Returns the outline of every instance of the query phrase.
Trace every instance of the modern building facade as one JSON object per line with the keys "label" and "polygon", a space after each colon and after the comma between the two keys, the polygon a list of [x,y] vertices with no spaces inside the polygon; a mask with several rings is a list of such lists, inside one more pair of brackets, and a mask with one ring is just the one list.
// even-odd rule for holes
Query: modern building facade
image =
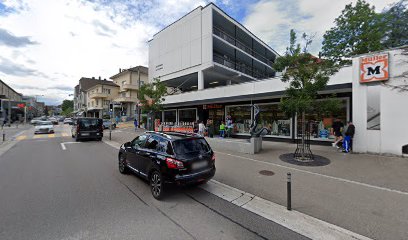
{"label": "modern building facade", "polygon": [[0,80],[0,124],[2,124],[6,119],[6,121],[10,120],[12,121],[21,120],[21,119],[24,115],[24,111],[16,106],[19,104],[24,103],[22,99],[23,95],[19,93],[12,88],[4,82],[5,81]]}
{"label": "modern building facade", "polygon": [[263,42],[238,22],[229,16],[215,5],[211,3],[204,7],[198,7],[177,21],[155,34],[149,42],[149,79],[159,78],[175,93],[201,90],[209,88],[245,83],[252,81],[274,77],[276,72],[272,69],[272,64],[278,55],[273,49]]}
{"label": "modern building facade", "polygon": [[102,81],[103,81],[100,76],[98,79],[94,77],[90,78],[82,77],[79,81],[78,85],[74,87],[74,113],[78,116],[87,116],[87,102],[88,104],[87,90],[96,85]]}
{"label": "modern building facade", "polygon": [[116,98],[112,99],[117,109],[114,114],[128,120],[133,119],[137,116],[139,111],[137,106],[138,102],[138,91],[140,87],[144,84],[149,82],[148,73],[148,68],[143,66],[138,66],[133,68],[125,69],[119,69],[119,72],[111,77],[110,78],[115,84],[119,86],[119,93]]}
{"label": "modern building facade", "polygon": [[100,80],[97,84],[92,86],[86,90],[87,108],[87,116],[100,118],[104,117],[109,116],[109,107],[113,100],[113,99],[117,98],[119,91],[119,86],[114,83],[115,82],[104,80]]}

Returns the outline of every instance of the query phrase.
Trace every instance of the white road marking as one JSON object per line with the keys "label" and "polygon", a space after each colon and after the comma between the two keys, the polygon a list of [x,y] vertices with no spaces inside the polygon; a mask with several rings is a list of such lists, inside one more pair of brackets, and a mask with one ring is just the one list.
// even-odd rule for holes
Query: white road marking
{"label": "white road marking", "polygon": [[408,192],[382,187],[377,186],[365,183],[355,181],[331,176],[313,172],[308,171],[295,168],[282,165],[274,163],[267,162],[250,158],[221,152],[217,151],[215,152],[218,153],[230,156],[248,160],[251,161],[265,164],[283,168],[291,170],[318,176],[344,182],[358,185],[362,186],[379,190],[386,191],[399,194],[406,195],[408,196]]}
{"label": "white road marking", "polygon": [[245,192],[214,180],[210,180],[207,184],[200,187],[206,191],[247,210],[268,219],[311,239],[327,240],[348,239],[355,239],[368,240],[371,239],[340,227],[296,211],[288,211],[285,207]]}
{"label": "white road marking", "polygon": [[59,144],[61,144],[61,146],[62,150],[66,150],[66,148],[65,144],[75,144],[80,142],[64,142]]}

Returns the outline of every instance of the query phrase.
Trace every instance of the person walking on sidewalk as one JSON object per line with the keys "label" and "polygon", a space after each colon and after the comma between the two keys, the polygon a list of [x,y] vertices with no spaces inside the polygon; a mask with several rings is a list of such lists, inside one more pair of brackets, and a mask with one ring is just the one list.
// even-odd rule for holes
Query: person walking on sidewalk
{"label": "person walking on sidewalk", "polygon": [[343,143],[343,151],[347,153],[351,151],[352,149],[352,140],[354,136],[355,132],[355,127],[351,121],[349,121],[348,124],[347,128],[345,132],[345,137]]}
{"label": "person walking on sidewalk", "polygon": [[223,121],[221,121],[220,128],[219,126],[220,137],[224,138],[225,136],[225,126]]}
{"label": "person walking on sidewalk", "polygon": [[342,132],[344,125],[339,119],[336,119],[332,126],[335,137],[335,142],[331,145],[334,147],[335,147],[339,148],[338,144],[343,140]]}
{"label": "person walking on sidewalk", "polygon": [[200,120],[198,127],[199,131],[198,129],[198,134],[202,136],[204,136],[204,135],[206,128],[203,122],[201,121]]}
{"label": "person walking on sidewalk", "polygon": [[212,120],[210,119],[207,120],[207,125],[206,127],[208,132],[208,136],[211,138],[213,138],[214,130],[214,125]]}
{"label": "person walking on sidewalk", "polygon": [[135,131],[137,131],[138,127],[138,122],[136,118],[135,117],[134,122]]}

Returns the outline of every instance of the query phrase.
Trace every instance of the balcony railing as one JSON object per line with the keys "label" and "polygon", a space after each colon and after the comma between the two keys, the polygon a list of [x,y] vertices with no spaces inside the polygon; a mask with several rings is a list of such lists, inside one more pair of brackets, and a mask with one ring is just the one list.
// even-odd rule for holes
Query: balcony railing
{"label": "balcony railing", "polygon": [[106,93],[95,92],[97,93],[92,93],[90,94],[90,98],[104,98],[108,97],[108,94]]}
{"label": "balcony railing", "polygon": [[266,57],[255,51],[250,47],[246,45],[227,33],[221,29],[217,27],[214,26],[213,29],[213,33],[219,37],[223,39],[233,45],[247,53],[264,63],[271,67],[272,67],[273,62],[270,60],[266,58]]}
{"label": "balcony railing", "polygon": [[238,71],[244,73],[257,79],[263,79],[271,77],[273,77],[273,74],[268,75],[256,69],[254,69],[250,66],[240,61],[235,61],[230,57],[223,56],[217,53],[213,53],[213,58],[214,62],[221,64],[227,67]]}

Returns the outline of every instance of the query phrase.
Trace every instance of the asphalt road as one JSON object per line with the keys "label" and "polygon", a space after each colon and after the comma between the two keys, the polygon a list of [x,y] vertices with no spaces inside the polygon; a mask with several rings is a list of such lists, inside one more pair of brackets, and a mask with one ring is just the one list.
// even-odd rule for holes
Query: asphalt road
{"label": "asphalt road", "polygon": [[61,147],[62,142],[72,142],[71,138],[66,136],[69,131],[68,126],[58,126],[54,135],[34,137],[30,131],[25,132],[26,136],[0,157],[0,239],[45,239],[196,239],[306,239],[292,231],[225,201],[211,194],[196,188],[171,188],[164,201],[157,201],[152,197],[147,183],[138,177],[130,175],[122,175],[118,172],[116,158],[117,150],[102,142],[93,142],[67,143],[65,151]]}

